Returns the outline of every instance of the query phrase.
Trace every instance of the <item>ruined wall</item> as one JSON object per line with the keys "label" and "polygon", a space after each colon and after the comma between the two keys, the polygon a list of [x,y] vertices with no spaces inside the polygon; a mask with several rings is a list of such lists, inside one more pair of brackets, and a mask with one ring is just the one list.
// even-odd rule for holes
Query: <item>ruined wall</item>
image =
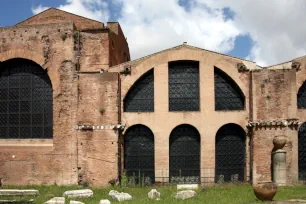
{"label": "ruined wall", "polygon": [[[101,30],[103,31],[91,32],[80,32],[80,68],[79,72],[98,72],[102,69],[107,69],[109,66],[109,35],[108,30]],[[76,40],[76,44],[79,44],[78,40]],[[75,50],[78,51],[78,49]]]}
{"label": "ruined wall", "polygon": [[277,135],[284,135],[288,136],[288,141],[284,149],[287,151],[287,183],[293,183],[297,178],[297,126],[291,123],[291,121],[296,119],[296,69],[264,69],[263,70],[253,71],[252,74],[252,94],[253,98],[252,105],[253,121],[258,123],[257,127],[252,127],[252,140],[253,148],[252,152],[253,164],[253,182],[255,183],[263,181],[271,181],[271,154],[273,150],[273,138]]}
{"label": "ruined wall", "polygon": [[107,185],[109,180],[118,178],[118,132],[111,126],[118,124],[118,73],[106,73],[102,74],[79,74],[79,94],[78,117],[78,124],[94,126],[95,129],[91,130],[79,130],[77,135],[78,143],[78,157],[79,183],[87,181],[89,184],[96,185]]}
{"label": "ruined wall", "polygon": [[50,8],[28,19],[17,24],[17,26],[22,25],[29,25],[50,24],[66,22],[70,22],[74,24],[78,30],[93,29],[100,29],[104,28],[104,23],[100,22],[90,19],[73,14],[57,9],[53,8]]}
{"label": "ruined wall", "polygon": [[110,67],[113,66],[123,63],[127,61],[130,61],[130,57],[129,48],[125,37],[123,33],[119,24],[120,23],[114,22],[108,22],[107,26],[109,29],[109,34],[110,42],[109,40],[110,61],[109,63]]}
{"label": "ruined wall", "polygon": [[[71,127],[76,123],[77,91],[77,80],[75,66],[74,42],[72,37],[74,28],[73,23],[62,23],[54,25],[41,25],[0,28],[0,61],[16,58],[23,58],[32,60],[39,64],[47,71],[52,83],[53,93],[53,139],[1,139],[0,142],[1,149],[0,154],[0,177],[3,184],[21,184],[25,185],[34,184],[54,184],[65,185],[77,183],[77,163],[76,150],[77,144],[75,131]],[[64,34],[66,36],[65,40],[61,38]]]}

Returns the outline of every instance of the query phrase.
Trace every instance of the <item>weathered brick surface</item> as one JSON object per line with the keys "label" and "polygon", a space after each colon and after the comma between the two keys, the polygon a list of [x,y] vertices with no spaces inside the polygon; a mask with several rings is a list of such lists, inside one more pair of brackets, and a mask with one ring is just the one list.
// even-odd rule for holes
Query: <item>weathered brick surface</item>
{"label": "weathered brick surface", "polygon": [[[118,169],[117,154],[118,150],[117,133],[113,130],[103,130],[96,132],[76,130],[74,127],[79,124],[89,123],[93,125],[118,124],[118,105],[117,101],[118,89],[118,73],[92,74],[83,74],[83,72],[98,72],[102,68],[109,68],[109,29],[100,26],[104,24],[93,21],[54,10],[57,12],[45,12],[14,27],[0,28],[0,63],[7,60],[17,58],[23,58],[31,60],[39,64],[47,71],[51,81],[53,90],[53,139],[28,139],[16,140],[12,139],[0,140],[0,176],[2,184],[28,185],[33,184],[53,184],[66,185],[77,184],[82,176],[92,185],[106,185],[110,179],[118,177]],[[94,32],[80,32],[80,47],[78,40],[78,33],[77,29],[99,29]],[[104,108],[105,112],[102,116],[99,111],[100,108]],[[80,53],[79,66],[77,57]],[[123,35],[116,40],[124,39]]]}
{"label": "weathered brick surface", "polygon": [[[254,120],[292,119],[296,119],[296,92],[294,92],[296,84],[295,75],[296,77],[296,71],[292,69],[289,70],[279,69],[273,70],[263,70],[258,72],[256,71],[252,72],[252,78],[253,112]],[[272,177],[271,172],[271,154],[273,150],[273,138],[277,135],[284,135],[288,136],[288,142],[285,148],[287,152],[287,182],[290,183],[297,177],[297,160],[292,158],[297,154],[297,130],[293,127],[286,127],[277,125],[279,126],[261,127],[253,129],[252,141],[253,147],[252,153],[253,157],[253,182],[271,181]]]}
{"label": "weathered brick surface", "polygon": [[57,9],[53,8],[52,8],[49,9],[43,12],[17,24],[17,26],[22,25],[30,25],[45,24],[49,24],[65,22],[70,22],[74,23],[77,28],[77,29],[81,30],[88,29],[95,29],[99,28],[100,29],[104,28],[104,23],[100,22],[73,14]]}

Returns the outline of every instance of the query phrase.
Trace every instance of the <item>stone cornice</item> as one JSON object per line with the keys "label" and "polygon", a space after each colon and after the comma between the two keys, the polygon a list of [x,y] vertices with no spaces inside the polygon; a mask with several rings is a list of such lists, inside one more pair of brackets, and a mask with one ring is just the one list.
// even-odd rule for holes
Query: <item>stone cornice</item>
{"label": "stone cornice", "polygon": [[259,127],[271,127],[275,126],[288,127],[296,126],[300,125],[300,123],[298,119],[275,119],[273,120],[261,120],[249,121],[247,125],[248,128]]}
{"label": "stone cornice", "polygon": [[73,128],[76,130],[92,130],[90,131],[97,130],[123,130],[125,127],[125,125],[119,124],[110,124],[94,125],[84,124],[82,125],[75,125]]}

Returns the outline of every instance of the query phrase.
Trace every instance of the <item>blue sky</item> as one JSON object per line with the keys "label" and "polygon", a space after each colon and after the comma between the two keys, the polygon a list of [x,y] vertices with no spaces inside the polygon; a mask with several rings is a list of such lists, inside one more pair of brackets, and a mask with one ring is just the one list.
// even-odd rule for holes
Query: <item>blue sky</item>
{"label": "blue sky", "polygon": [[306,6],[306,1],[293,0],[289,2],[285,0],[254,1],[250,0],[218,0],[212,1],[206,0],[91,0],[2,0],[0,10],[1,15],[0,26],[11,26],[49,7],[55,7],[87,17],[102,21],[119,21],[128,40],[132,57],[136,58],[178,45],[186,41],[191,45],[255,61],[261,65],[279,63],[305,54],[306,41],[304,39],[306,29],[298,25],[306,20],[305,10]]}

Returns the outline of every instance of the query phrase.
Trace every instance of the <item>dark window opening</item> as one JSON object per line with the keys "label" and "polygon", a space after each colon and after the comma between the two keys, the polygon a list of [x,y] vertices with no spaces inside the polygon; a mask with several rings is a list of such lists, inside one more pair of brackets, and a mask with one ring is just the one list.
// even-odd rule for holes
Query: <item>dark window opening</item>
{"label": "dark window opening", "polygon": [[298,109],[306,109],[306,82],[304,82],[302,86],[300,88],[297,95]]}
{"label": "dark window opening", "polygon": [[200,183],[200,135],[196,128],[190,125],[181,125],[172,130],[170,137],[170,149],[169,147],[170,155],[170,174],[169,183]]}
{"label": "dark window opening", "polygon": [[145,74],[137,81],[135,83],[132,87],[127,94],[127,95],[124,100],[124,112],[154,112],[154,69],[152,69]]}
{"label": "dark window opening", "polygon": [[47,138],[53,138],[53,122],[52,85],[47,73],[37,64],[29,60],[21,59],[13,59],[2,63],[0,70],[0,138],[5,139],[9,138],[12,139]]}
{"label": "dark window opening", "polygon": [[301,180],[305,181],[306,179],[306,123],[303,123],[300,127],[298,133],[298,164],[299,180]]}
{"label": "dark window opening", "polygon": [[241,90],[235,82],[225,73],[216,67],[214,70],[215,98],[215,110],[244,110],[245,108],[245,99],[244,95]]}
{"label": "dark window opening", "polygon": [[137,125],[130,127],[127,131],[125,135],[124,144],[125,149],[124,154],[124,165],[127,177],[129,181],[134,180],[135,184],[142,182],[139,178],[144,180],[145,185],[149,185],[155,182],[154,159],[154,136],[151,130],[147,127],[143,125]]}
{"label": "dark window opening", "polygon": [[245,143],[245,131],[239,126],[235,124],[228,124],[221,127],[218,131],[216,135],[216,140],[215,153],[216,157],[215,174],[215,178],[217,183],[227,182],[244,181],[245,177],[245,157],[246,152]]}
{"label": "dark window opening", "polygon": [[200,108],[199,103],[199,62],[195,61],[177,61],[173,62],[169,62],[169,111],[199,111]]}

